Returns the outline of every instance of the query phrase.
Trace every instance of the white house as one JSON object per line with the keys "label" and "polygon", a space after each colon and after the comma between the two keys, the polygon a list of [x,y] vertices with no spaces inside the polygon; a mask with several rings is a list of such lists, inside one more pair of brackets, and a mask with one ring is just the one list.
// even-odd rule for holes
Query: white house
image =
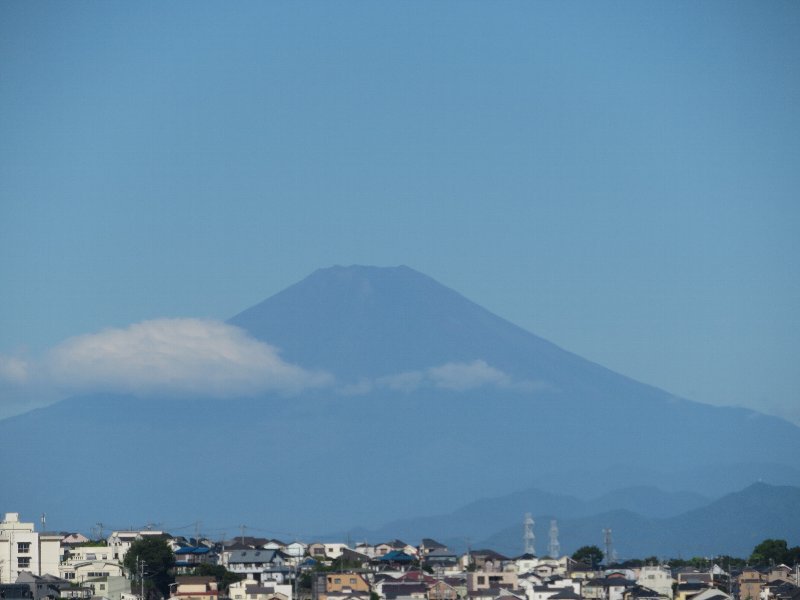
{"label": "white house", "polygon": [[669,568],[660,566],[644,566],[640,568],[636,583],[641,586],[651,589],[659,594],[672,600],[673,596],[673,585],[674,581]]}
{"label": "white house", "polygon": [[292,586],[288,584],[283,584],[271,583],[262,584],[253,579],[249,578],[229,585],[228,594],[231,600],[292,600]]}
{"label": "white house", "polygon": [[142,530],[138,531],[114,531],[108,536],[107,540],[108,546],[111,550],[111,559],[120,562],[124,560],[125,555],[135,541],[144,537],[151,536],[163,536],[165,532],[150,530]]}
{"label": "white house", "polygon": [[250,549],[240,550],[235,550],[222,552],[223,564],[230,572],[242,575],[259,583],[271,582],[282,583],[288,579],[292,571],[287,562],[284,554],[276,550],[266,550]]}

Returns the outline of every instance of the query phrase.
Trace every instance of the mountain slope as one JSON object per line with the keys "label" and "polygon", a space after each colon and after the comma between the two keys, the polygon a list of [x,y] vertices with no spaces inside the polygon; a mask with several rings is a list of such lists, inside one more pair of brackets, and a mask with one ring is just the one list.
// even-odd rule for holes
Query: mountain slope
{"label": "mountain slope", "polygon": [[[150,521],[182,524],[197,519],[224,529],[242,523],[288,537],[310,536],[360,525],[368,527],[421,514],[444,514],[477,498],[504,495],[534,485],[587,498],[622,486],[653,484],[653,474],[664,472],[671,489],[716,493],[731,489],[706,489],[694,473],[713,472],[724,482],[748,472],[743,463],[763,463],[781,475],[800,452],[800,429],[784,421],[739,409],[716,408],[683,400],[595,365],[503,320],[425,276],[407,268],[337,267],[321,271],[230,320],[251,334],[282,349],[283,358],[304,367],[330,371],[338,383],[294,396],[270,394],[240,399],[209,399],[96,395],[74,398],[41,410],[0,421],[0,437],[4,442],[0,503],[10,510],[45,512],[56,527],[61,513],[64,529],[98,521],[122,526]],[[72,477],[89,469],[92,476]]]}

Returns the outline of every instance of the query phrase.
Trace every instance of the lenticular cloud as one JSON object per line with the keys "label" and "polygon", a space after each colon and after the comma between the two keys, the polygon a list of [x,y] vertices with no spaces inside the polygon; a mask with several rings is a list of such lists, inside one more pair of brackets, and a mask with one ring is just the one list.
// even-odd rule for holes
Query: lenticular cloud
{"label": "lenticular cloud", "polygon": [[47,362],[52,380],[59,385],[80,390],[214,396],[227,397],[265,392],[297,393],[305,389],[329,384],[332,378],[328,374],[308,371],[281,359],[276,348],[254,339],[241,329],[218,321],[197,319],[158,319],[138,323],[123,329],[108,329],[98,333],[79,336],[67,340],[51,351]]}

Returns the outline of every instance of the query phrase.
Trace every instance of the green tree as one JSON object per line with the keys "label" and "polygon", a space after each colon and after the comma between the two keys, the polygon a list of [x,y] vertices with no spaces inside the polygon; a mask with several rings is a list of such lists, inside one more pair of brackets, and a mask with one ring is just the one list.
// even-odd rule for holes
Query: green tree
{"label": "green tree", "polygon": [[144,583],[149,596],[149,590],[155,589],[163,596],[169,596],[169,584],[174,581],[171,571],[175,563],[175,557],[164,537],[156,536],[148,536],[137,540],[133,543],[124,558],[123,565],[126,569],[135,579],[139,579],[140,569],[140,561],[144,562]]}
{"label": "green tree", "polygon": [[754,547],[750,558],[750,562],[756,565],[780,564],[786,562],[789,555],[789,549],[786,541],[779,539],[766,539]]}
{"label": "green tree", "polygon": [[581,562],[591,565],[593,567],[599,564],[603,560],[604,554],[598,547],[594,545],[580,547],[572,556],[572,559]]}

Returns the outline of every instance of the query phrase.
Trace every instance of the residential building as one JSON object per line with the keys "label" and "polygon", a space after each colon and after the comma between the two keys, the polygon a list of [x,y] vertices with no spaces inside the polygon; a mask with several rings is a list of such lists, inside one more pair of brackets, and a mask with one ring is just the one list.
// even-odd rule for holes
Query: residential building
{"label": "residential building", "polygon": [[582,595],[589,600],[622,600],[627,589],[636,585],[636,583],[622,575],[612,574],[606,577],[597,577],[584,582],[582,586]]}
{"label": "residential building", "polygon": [[22,584],[8,583],[4,584],[0,583],[0,598],[7,600],[33,600],[33,594],[28,585]]}
{"label": "residential building", "polygon": [[0,583],[14,583],[22,572],[28,572],[34,575],[58,575],[61,550],[60,543],[63,536],[59,533],[37,533],[33,522],[20,522],[19,513],[6,513],[0,524]]}
{"label": "residential building", "polygon": [[150,536],[157,537],[165,537],[164,531],[146,530],[140,530],[138,531],[113,531],[106,540],[111,550],[111,559],[116,561],[123,562],[125,555],[135,541],[142,538]]}
{"label": "residential building", "polygon": [[370,600],[371,586],[364,573],[349,571],[338,573],[317,573],[312,581],[312,600]]}
{"label": "residential building", "polygon": [[386,600],[426,600],[428,591],[428,587],[425,583],[409,582],[400,582],[396,583],[385,583],[382,587],[382,597]]}
{"label": "residential building", "polygon": [[723,591],[712,587],[704,590],[698,594],[692,597],[695,600],[733,600],[731,596]]}
{"label": "residential building", "polygon": [[244,579],[244,580],[231,584],[228,589],[228,595],[231,600],[292,600],[293,597],[292,586],[288,584],[277,584],[272,582],[265,584],[260,583],[252,579]]}
{"label": "residential building", "polygon": [[218,585],[214,577],[206,576],[177,576],[175,582],[170,587],[170,599],[183,600],[218,600],[219,596]]}
{"label": "residential building", "polygon": [[429,586],[428,589],[427,596],[428,600],[457,600],[459,596],[458,590],[453,586],[442,580],[440,580]]}
{"label": "residential building", "polygon": [[176,560],[175,565],[176,571],[180,574],[185,574],[191,571],[201,564],[217,564],[218,560],[218,555],[206,546],[183,546],[174,550]]}
{"label": "residential building", "polygon": [[313,558],[318,559],[335,559],[340,557],[344,549],[348,546],[342,543],[330,543],[316,542],[308,545],[307,550],[308,554]]}
{"label": "residential building", "polygon": [[657,592],[659,595],[672,600],[673,596],[673,585],[674,581],[670,569],[666,567],[655,565],[657,566],[644,566],[640,568],[636,583],[641,586]]}
{"label": "residential building", "polygon": [[75,560],[70,560],[59,565],[59,577],[72,583],[82,583],[100,578],[115,577],[119,577],[124,575],[124,570],[122,566],[119,562],[106,560],[89,560],[85,561]]}
{"label": "residential building", "polygon": [[489,571],[481,570],[467,573],[467,589],[468,593],[496,588],[518,589],[518,574],[513,570],[502,571],[496,570]]}
{"label": "residential building", "polygon": [[122,600],[123,597],[131,594],[131,580],[124,576],[120,575],[109,575],[107,576],[97,577],[84,580],[81,585],[92,590],[92,596],[99,596],[107,598],[110,600]]}
{"label": "residential building", "polygon": [[53,575],[36,575],[26,571],[22,571],[18,576],[15,582],[17,584],[27,585],[31,591],[33,600],[54,600],[63,596],[62,590],[70,588],[70,583]]}
{"label": "residential building", "polygon": [[270,582],[283,583],[288,580],[293,569],[287,565],[287,557],[282,552],[275,550],[246,549],[242,550],[226,551],[222,553],[222,564],[230,571],[260,583]]}

